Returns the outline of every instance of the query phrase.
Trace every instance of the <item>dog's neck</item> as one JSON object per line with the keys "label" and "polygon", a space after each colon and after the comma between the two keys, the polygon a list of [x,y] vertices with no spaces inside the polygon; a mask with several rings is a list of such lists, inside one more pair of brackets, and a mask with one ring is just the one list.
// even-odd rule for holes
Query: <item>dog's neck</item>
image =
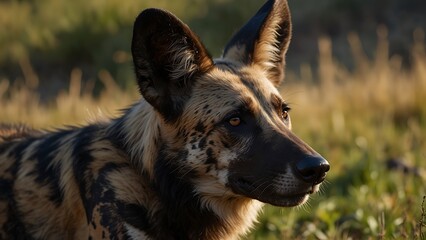
{"label": "dog's neck", "polygon": [[[235,197],[226,198],[203,196],[196,193],[195,187],[191,175],[195,173],[189,169],[185,169],[175,163],[181,161],[185,161],[185,155],[179,152],[170,152],[166,149],[162,148],[154,166],[155,181],[152,182],[152,188],[157,194],[160,206],[154,214],[158,216],[156,224],[158,229],[168,229],[168,232],[154,231],[158,239],[169,239],[174,236],[177,239],[236,239],[238,236],[246,234],[256,220],[257,215],[263,204],[255,200],[242,197],[241,198]],[[185,174],[185,178],[180,177]]]}
{"label": "dog's neck", "polygon": [[202,239],[234,239],[248,231],[256,220],[257,215],[263,204],[255,200],[249,199],[227,199],[211,197],[202,197],[196,194],[193,183],[178,177],[183,174],[189,179],[191,172],[184,169],[180,169],[172,163],[184,160],[184,155],[177,152],[172,152],[166,148],[167,144],[161,140],[161,131],[160,127],[164,120],[159,115],[144,99],[125,112],[123,116],[113,121],[110,125],[108,130],[110,139],[123,151],[127,154],[132,165],[149,182],[153,192],[158,194],[157,202],[152,204],[157,221],[152,228],[165,229],[170,231],[154,231],[150,233],[160,239],[172,236],[176,237]]}
{"label": "dog's neck", "polygon": [[139,173],[147,174],[151,179],[155,161],[157,157],[159,145],[161,144],[160,127],[163,120],[158,115],[152,107],[152,106],[143,99],[125,111],[124,115],[119,118],[114,120],[110,125],[108,131],[109,138],[123,151],[127,154],[131,163]]}

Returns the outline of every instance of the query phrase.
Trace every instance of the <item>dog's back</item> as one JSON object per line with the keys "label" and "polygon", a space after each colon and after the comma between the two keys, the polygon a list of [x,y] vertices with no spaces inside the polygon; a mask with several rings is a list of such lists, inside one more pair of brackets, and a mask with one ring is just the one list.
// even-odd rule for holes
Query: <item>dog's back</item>
{"label": "dog's back", "polygon": [[31,128],[23,124],[8,124],[0,123],[0,143],[13,140],[26,138],[31,137],[35,137],[40,136],[44,133],[42,131]]}
{"label": "dog's back", "polygon": [[[63,136],[63,132],[50,133],[33,129],[24,125],[15,125],[1,124],[0,130],[0,239],[52,239],[57,238],[72,239],[78,236],[76,226],[82,221],[84,212],[80,200],[64,189],[73,189],[76,180],[71,176],[64,176],[67,164],[71,164],[73,160],[59,153],[67,147],[57,142],[59,136]],[[82,216],[75,218],[78,213]]]}
{"label": "dog's back", "polygon": [[[135,196],[142,197],[148,193],[128,192],[127,186],[133,190],[141,188],[140,178],[136,176],[136,172],[132,170],[126,156],[109,141],[105,133],[106,125],[95,124],[80,128],[72,128],[51,132],[44,132],[33,130],[24,126],[3,126],[2,136],[6,141],[0,142],[0,239],[89,239],[115,238],[120,235],[125,236],[124,221],[115,214],[116,208],[125,209],[136,201]],[[114,183],[108,178],[117,178]]]}

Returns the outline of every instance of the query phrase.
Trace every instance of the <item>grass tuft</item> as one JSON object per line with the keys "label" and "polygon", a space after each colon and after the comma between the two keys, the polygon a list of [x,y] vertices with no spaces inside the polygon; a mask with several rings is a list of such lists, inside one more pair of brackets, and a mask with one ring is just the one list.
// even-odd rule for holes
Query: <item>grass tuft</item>
{"label": "grass tuft", "polygon": [[421,240],[425,238],[425,236],[423,232],[423,227],[426,227],[426,223],[425,221],[426,217],[425,204],[426,198],[426,194],[423,198],[421,206],[421,215],[418,226],[418,232]]}

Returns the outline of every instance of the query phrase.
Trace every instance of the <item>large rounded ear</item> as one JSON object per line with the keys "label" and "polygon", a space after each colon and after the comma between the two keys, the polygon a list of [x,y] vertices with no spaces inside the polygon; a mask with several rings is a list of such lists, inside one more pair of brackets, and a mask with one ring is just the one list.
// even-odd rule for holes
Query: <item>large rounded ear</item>
{"label": "large rounded ear", "polygon": [[140,91],[143,96],[157,111],[163,115],[166,120],[171,121],[175,119],[181,112],[185,103],[190,96],[192,87],[195,80],[199,75],[207,72],[213,66],[213,62],[207,51],[198,38],[187,26],[171,13],[157,9],[146,9],[137,18],[134,25],[132,45],[132,55],[137,79]]}
{"label": "large rounded ear", "polygon": [[287,1],[283,0],[268,0],[262,7],[231,39],[224,49],[223,58],[238,62],[246,65],[255,64],[261,66],[266,72],[269,78],[276,86],[280,84],[284,77],[285,58],[285,54],[288,48],[291,36],[291,19]]}

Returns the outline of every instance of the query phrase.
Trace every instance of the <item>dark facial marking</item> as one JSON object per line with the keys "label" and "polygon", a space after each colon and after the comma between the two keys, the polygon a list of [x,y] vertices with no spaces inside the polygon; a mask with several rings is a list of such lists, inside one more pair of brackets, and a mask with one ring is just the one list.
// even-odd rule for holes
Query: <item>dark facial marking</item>
{"label": "dark facial marking", "polygon": [[203,133],[205,131],[205,127],[203,123],[200,121],[199,121],[196,126],[195,129],[197,131]]}
{"label": "dark facial marking", "polygon": [[204,148],[206,145],[206,137],[204,137],[200,139],[198,146],[198,148],[203,149],[204,149]]}
{"label": "dark facial marking", "polygon": [[206,150],[207,158],[205,163],[208,164],[215,164],[217,163],[217,159],[213,156],[213,152],[212,148],[209,148]]}

